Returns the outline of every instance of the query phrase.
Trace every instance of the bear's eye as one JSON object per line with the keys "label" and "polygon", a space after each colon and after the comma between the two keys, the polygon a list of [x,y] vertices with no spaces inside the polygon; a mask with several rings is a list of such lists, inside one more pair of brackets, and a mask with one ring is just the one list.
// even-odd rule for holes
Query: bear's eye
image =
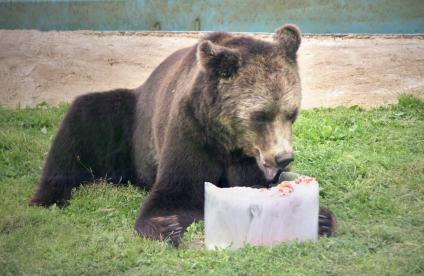
{"label": "bear's eye", "polygon": [[298,109],[297,109],[292,112],[287,114],[286,117],[288,120],[293,122],[293,124],[296,120],[298,116]]}
{"label": "bear's eye", "polygon": [[253,112],[251,116],[252,121],[260,123],[263,123],[268,122],[273,120],[272,115],[266,112],[260,111],[255,111],[257,112]]}

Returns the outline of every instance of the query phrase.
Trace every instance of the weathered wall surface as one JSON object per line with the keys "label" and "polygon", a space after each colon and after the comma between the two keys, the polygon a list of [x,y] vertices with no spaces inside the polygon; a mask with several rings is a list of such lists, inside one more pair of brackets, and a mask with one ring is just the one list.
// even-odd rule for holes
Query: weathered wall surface
{"label": "weathered wall surface", "polygon": [[205,31],[218,30],[248,32],[271,32],[283,23],[290,22],[299,25],[304,33],[341,33],[420,34],[424,33],[424,0],[405,0],[401,1],[383,0],[368,1],[364,0],[268,0],[264,1],[254,0],[125,0],[118,1],[102,0],[14,0],[10,1],[0,0],[0,28],[5,29],[71,30],[76,30],[80,29],[105,31],[110,30],[146,30],[185,31],[198,30]]}
{"label": "weathered wall surface", "polygon": [[[32,106],[42,102],[54,104],[64,101],[68,102],[81,94],[118,88],[134,88],[141,85],[159,63],[171,53],[181,48],[195,44],[201,34],[167,33],[80,32],[76,31],[50,32],[19,30],[0,30],[0,106]],[[424,41],[422,37],[385,39],[380,37],[374,37],[370,39],[323,37],[304,37],[299,52],[299,64],[303,95],[303,108],[359,105],[369,107],[396,102],[398,95],[405,93],[414,95],[424,98]],[[271,40],[271,35],[255,35],[259,38]]]}

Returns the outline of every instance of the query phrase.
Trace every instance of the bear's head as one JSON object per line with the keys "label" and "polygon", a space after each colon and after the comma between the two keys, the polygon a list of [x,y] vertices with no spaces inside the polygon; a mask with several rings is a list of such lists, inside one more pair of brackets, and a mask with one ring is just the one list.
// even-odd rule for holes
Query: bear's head
{"label": "bear's head", "polygon": [[269,42],[246,36],[238,36],[225,33],[214,33],[200,41],[197,47],[197,62],[200,68],[197,80],[197,85],[204,98],[202,105],[207,107],[206,112],[209,122],[213,122],[215,134],[220,142],[230,151],[240,150],[247,156],[254,157],[268,180],[274,179],[279,170],[285,170],[294,158],[292,143],[292,126],[299,112],[301,99],[301,88],[296,59],[296,54],[301,41],[301,34],[298,28],[292,25],[284,25],[276,30],[273,41]]}

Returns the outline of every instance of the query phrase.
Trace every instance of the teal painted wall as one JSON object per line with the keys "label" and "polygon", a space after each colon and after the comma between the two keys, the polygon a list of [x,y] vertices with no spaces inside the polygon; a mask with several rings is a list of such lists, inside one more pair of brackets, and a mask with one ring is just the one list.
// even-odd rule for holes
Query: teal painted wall
{"label": "teal painted wall", "polygon": [[117,30],[122,31],[160,30],[165,31],[189,31],[198,30],[205,31],[218,30],[248,32],[273,32],[276,27],[288,22],[299,25],[304,33],[337,33],[424,34],[424,0],[406,0],[402,1],[378,0],[371,1],[359,0],[270,0],[266,1],[250,0],[150,0],[120,0],[116,1],[82,0],[56,1],[52,0],[34,1],[23,0],[15,1],[8,1],[0,0],[0,28],[7,29],[71,30],[83,29],[107,31]]}

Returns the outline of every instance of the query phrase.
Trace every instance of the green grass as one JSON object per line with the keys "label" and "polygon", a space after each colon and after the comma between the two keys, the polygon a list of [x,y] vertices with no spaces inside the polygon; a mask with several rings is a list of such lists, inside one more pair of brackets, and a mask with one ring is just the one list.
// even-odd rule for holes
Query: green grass
{"label": "green grass", "polygon": [[32,109],[11,110],[0,108],[0,274],[68,274],[72,275],[87,274],[186,274],[190,273],[226,275],[239,274],[245,275],[256,274],[282,275],[282,273],[315,275],[358,274],[379,275],[383,274],[405,275],[424,274],[424,102],[412,97],[400,97],[398,105],[369,110],[358,108],[317,109],[303,112],[295,126],[295,145],[297,152],[295,170],[318,178],[321,185],[321,203],[336,212],[339,223],[338,237],[324,238],[316,242],[294,243],[269,248],[249,247],[236,251],[213,251],[190,249],[189,244],[202,236],[202,224],[197,224],[190,228],[181,249],[175,249],[162,242],[143,240],[134,233],[133,226],[145,194],[133,187],[113,187],[103,183],[82,188],[76,191],[68,208],[28,208],[27,203],[36,186],[51,141],[68,106],[50,107],[42,105]]}

